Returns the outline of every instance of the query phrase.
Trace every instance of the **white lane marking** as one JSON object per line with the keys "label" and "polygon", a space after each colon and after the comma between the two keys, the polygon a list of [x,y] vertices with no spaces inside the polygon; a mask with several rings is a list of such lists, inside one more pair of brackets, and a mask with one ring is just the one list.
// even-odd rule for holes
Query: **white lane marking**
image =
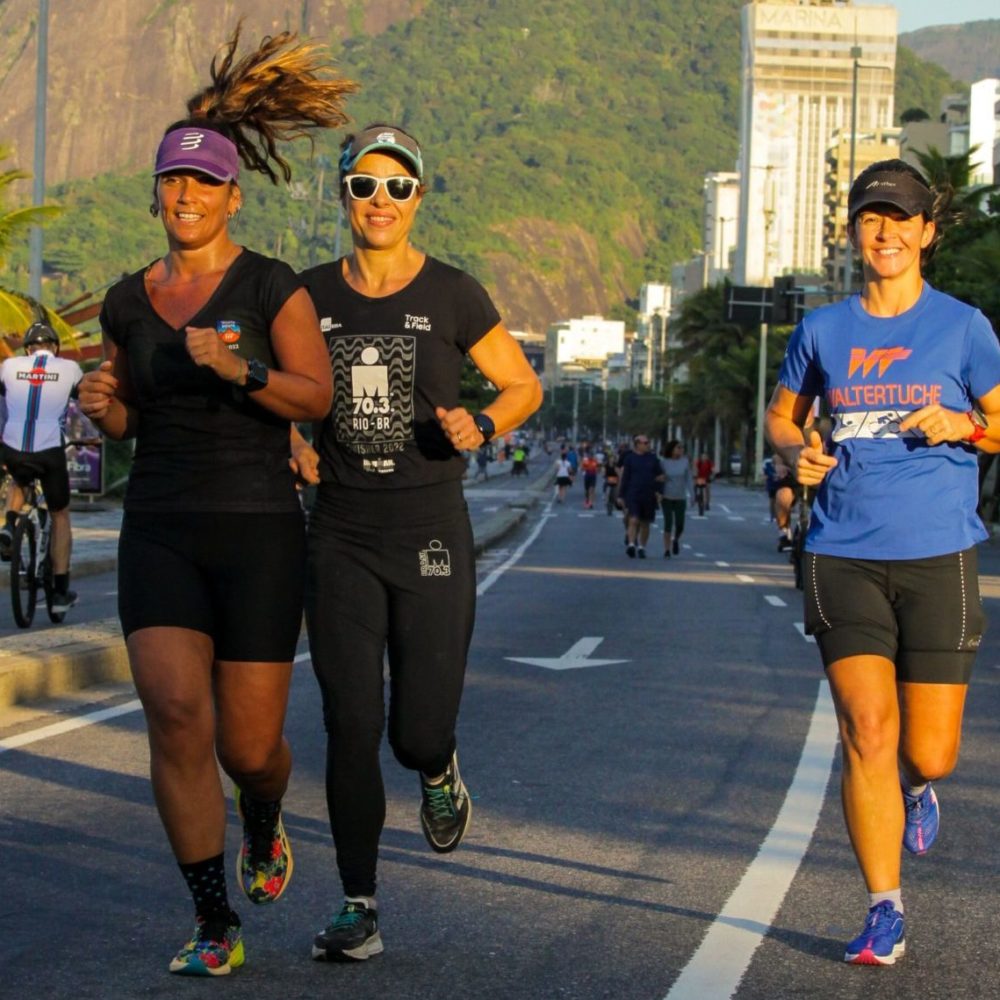
{"label": "white lane marking", "polygon": [[810,643],[815,643],[816,641],[814,637],[806,634],[804,623],[800,622],[796,622],[795,627],[805,640]]}
{"label": "white lane marking", "polygon": [[747,583],[754,583],[754,577],[744,574],[736,574],[736,577],[739,581]]}
{"label": "white lane marking", "polygon": [[723,504],[719,504],[720,508],[727,514],[731,513],[730,509],[727,505]]}
{"label": "white lane marking", "polygon": [[705,558],[705,554],[700,552],[695,552],[694,554],[696,558]]}
{"label": "white lane marking", "polygon": [[716,565],[721,568],[727,568],[731,565],[727,562],[723,561],[716,561]]}
{"label": "white lane marking", "polygon": [[787,603],[783,599],[776,595],[765,595],[764,599],[771,605],[775,607],[786,607]]}
{"label": "white lane marking", "polygon": [[[16,736],[0,740],[0,754],[24,746],[118,717],[142,710],[142,704],[137,698],[119,705],[89,713],[23,733]],[[305,652],[295,656],[293,663],[298,663],[310,659],[310,654]]]}
{"label": "white lane marking", "polygon": [[532,532],[527,538],[514,552],[509,559],[495,569],[478,585],[476,591],[477,597],[483,595],[504,573],[518,562],[524,553],[537,538],[549,518],[556,516],[552,511],[552,501],[550,500],[546,506],[541,517]]}
{"label": "white lane marking", "polygon": [[737,522],[741,522],[745,520],[745,518],[741,516],[736,515],[732,515],[727,518],[727,520]]}
{"label": "white lane marking", "polygon": [[665,1000],[724,1000],[734,995],[755,951],[767,933],[808,848],[817,825],[832,767],[837,739],[836,717],[827,682],[823,681],[820,685],[807,737],[796,772],[781,809],[761,848],[700,945],[667,994]]}
{"label": "white lane marking", "polygon": [[0,740],[0,754],[29,744],[60,735],[87,726],[99,723],[106,720],[141,710],[141,702],[137,698],[119,705],[53,724],[12,737]]}
{"label": "white lane marking", "polygon": [[498,511],[500,509],[499,506],[486,506],[482,508],[483,512],[489,513]]}

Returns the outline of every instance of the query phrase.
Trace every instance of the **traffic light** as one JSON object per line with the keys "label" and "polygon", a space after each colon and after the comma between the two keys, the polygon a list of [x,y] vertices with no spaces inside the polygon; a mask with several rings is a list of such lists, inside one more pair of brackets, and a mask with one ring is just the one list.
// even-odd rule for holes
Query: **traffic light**
{"label": "traffic light", "polygon": [[798,321],[797,298],[794,276],[787,275],[774,278],[772,302],[771,322],[776,325],[785,325],[794,323]]}

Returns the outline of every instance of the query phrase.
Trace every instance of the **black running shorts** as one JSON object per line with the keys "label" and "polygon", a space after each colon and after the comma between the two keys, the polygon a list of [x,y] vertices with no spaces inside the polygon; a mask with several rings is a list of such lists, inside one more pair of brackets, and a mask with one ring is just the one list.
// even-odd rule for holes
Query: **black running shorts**
{"label": "black running shorts", "polygon": [[127,512],[123,519],[118,548],[119,610],[124,636],[147,627],[181,627],[201,632],[213,638],[217,660],[260,662],[291,662],[301,629],[305,570],[305,531],[301,513],[259,514],[235,513],[167,513]]}
{"label": "black running shorts", "polygon": [[805,552],[804,589],[806,632],[816,637],[826,666],[851,655],[878,655],[894,661],[899,682],[968,684],[985,624],[978,586],[977,551],[974,546],[963,551],[924,559],[889,561],[850,559]]}
{"label": "black running shorts", "polygon": [[50,511],[57,512],[67,508],[70,502],[70,489],[65,450],[60,446],[36,452],[22,452],[3,444],[2,449],[2,459],[14,481],[21,487],[28,487],[33,480],[38,479]]}

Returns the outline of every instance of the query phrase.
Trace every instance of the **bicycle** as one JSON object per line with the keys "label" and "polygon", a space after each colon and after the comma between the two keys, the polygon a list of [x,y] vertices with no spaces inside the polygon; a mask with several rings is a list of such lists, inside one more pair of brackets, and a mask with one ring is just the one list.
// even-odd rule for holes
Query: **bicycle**
{"label": "bicycle", "polygon": [[800,590],[804,588],[804,545],[811,513],[811,501],[808,488],[803,486],[801,491],[802,495],[798,500],[798,514],[794,528],[789,553],[789,560],[793,567],[794,578],[796,588]]}
{"label": "bicycle", "polygon": [[53,600],[55,592],[50,552],[51,519],[43,494],[35,480],[24,491],[24,501],[13,526],[10,565],[10,590],[13,616],[19,628],[31,627],[37,604],[38,589],[43,591],[48,615],[51,622],[60,623],[65,619],[65,612],[53,612]]}
{"label": "bicycle", "polygon": [[694,489],[695,499],[698,509],[699,516],[704,516],[706,507],[706,495],[707,483],[703,482],[696,482]]}

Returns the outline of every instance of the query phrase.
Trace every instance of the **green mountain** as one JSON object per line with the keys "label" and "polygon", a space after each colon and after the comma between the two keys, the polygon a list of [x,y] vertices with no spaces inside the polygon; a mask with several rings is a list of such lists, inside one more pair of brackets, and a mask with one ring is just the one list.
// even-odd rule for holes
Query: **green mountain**
{"label": "green mountain", "polygon": [[[341,70],[363,86],[348,106],[357,124],[392,119],[412,130],[425,146],[431,184],[414,235],[419,246],[472,271],[491,288],[510,328],[543,331],[552,320],[589,313],[625,316],[642,280],[669,280],[670,263],[688,258],[699,245],[704,172],[733,169],[737,157],[739,89],[739,0],[617,0],[611,5],[572,0],[429,0],[379,32],[327,38]],[[144,173],[66,182],[52,193],[68,209],[46,234],[46,260],[53,274],[46,296],[65,303],[82,289],[95,289],[163,252],[159,224],[149,218],[150,181]],[[324,136],[310,161],[306,147],[299,149],[295,182],[289,190],[249,178],[238,238],[256,249],[281,255],[297,268],[332,255],[337,244],[334,170],[340,136]],[[897,107],[898,111],[952,89],[945,74],[902,52]],[[22,270],[2,282],[17,286],[25,261],[14,260]]]}
{"label": "green mountain", "polygon": [[[925,28],[900,36],[900,42],[923,59],[936,63],[959,80],[969,83],[989,77],[1000,77],[1000,19],[967,22],[963,24],[943,25]],[[937,108],[927,110],[936,115]]]}

